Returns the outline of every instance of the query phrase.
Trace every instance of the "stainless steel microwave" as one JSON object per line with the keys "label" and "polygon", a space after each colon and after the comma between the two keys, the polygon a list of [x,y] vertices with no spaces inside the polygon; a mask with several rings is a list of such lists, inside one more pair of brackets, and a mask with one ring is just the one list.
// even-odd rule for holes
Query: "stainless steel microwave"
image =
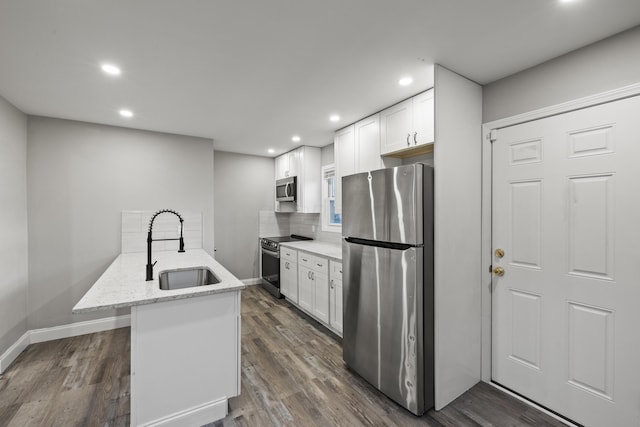
{"label": "stainless steel microwave", "polygon": [[276,181],[276,201],[281,202],[295,202],[297,198],[297,177],[287,177]]}

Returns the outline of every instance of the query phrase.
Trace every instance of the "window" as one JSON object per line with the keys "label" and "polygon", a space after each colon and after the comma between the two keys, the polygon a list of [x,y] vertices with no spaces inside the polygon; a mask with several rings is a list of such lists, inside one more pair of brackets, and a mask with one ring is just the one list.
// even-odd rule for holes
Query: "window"
{"label": "window", "polygon": [[342,216],[340,213],[336,213],[335,206],[336,181],[335,170],[335,166],[331,164],[322,167],[322,176],[323,180],[322,195],[322,230],[325,231],[341,232]]}

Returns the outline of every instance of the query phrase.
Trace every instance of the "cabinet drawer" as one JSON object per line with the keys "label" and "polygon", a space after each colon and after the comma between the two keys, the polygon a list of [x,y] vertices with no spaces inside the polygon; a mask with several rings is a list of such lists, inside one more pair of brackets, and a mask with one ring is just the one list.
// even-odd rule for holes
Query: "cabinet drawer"
{"label": "cabinet drawer", "polygon": [[313,270],[326,273],[328,269],[328,260],[324,258],[320,257],[304,252],[299,252],[298,257],[298,263],[301,265]]}
{"label": "cabinet drawer", "polygon": [[334,261],[330,261],[330,271],[329,275],[331,280],[342,280],[342,263]]}
{"label": "cabinet drawer", "polygon": [[280,253],[281,257],[282,258],[297,263],[297,251],[293,249],[285,247],[281,247]]}

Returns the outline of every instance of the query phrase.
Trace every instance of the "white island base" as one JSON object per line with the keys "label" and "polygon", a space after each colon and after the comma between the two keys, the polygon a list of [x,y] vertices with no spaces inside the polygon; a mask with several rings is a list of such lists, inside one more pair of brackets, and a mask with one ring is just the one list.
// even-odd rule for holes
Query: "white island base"
{"label": "white island base", "polygon": [[200,426],[224,418],[228,413],[228,398],[240,395],[240,290],[195,297],[166,301],[153,304],[131,306],[131,426]]}

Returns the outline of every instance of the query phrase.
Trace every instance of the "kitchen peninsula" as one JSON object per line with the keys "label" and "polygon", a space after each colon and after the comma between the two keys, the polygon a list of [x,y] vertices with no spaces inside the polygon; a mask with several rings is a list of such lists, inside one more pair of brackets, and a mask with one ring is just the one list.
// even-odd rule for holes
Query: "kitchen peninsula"
{"label": "kitchen peninsula", "polygon": [[[229,398],[240,394],[240,292],[246,286],[202,249],[191,249],[181,254],[173,251],[161,251],[153,253],[157,263],[153,280],[145,281],[145,253],[126,253],[119,255],[73,309],[73,313],[84,313],[98,310],[131,307],[131,426],[146,426],[201,425],[226,417]],[[220,280],[216,284],[169,290],[160,289],[158,276],[162,271],[206,266]]]}

